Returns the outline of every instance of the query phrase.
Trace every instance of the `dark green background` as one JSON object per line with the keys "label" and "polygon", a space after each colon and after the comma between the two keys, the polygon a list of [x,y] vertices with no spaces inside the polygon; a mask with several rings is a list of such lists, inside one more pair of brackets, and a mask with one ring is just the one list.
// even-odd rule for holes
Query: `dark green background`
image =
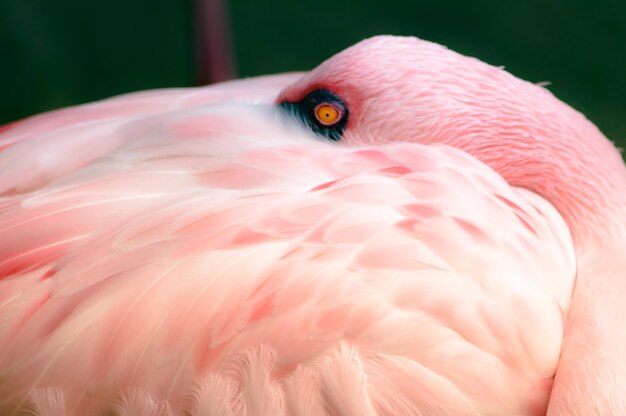
{"label": "dark green background", "polygon": [[[626,0],[557,0],[507,1],[489,0],[347,1],[233,0],[230,7],[239,74],[245,76],[311,68],[330,55],[365,37],[382,33],[414,35],[441,43],[465,54],[476,56],[494,65],[503,65],[519,77],[533,81],[551,81],[550,89],[562,99],[583,112],[611,138],[624,147],[626,140]],[[64,0],[0,0],[0,123],[50,109],[93,100],[133,90],[194,85],[193,20],[192,0],[140,0],[112,1]]]}

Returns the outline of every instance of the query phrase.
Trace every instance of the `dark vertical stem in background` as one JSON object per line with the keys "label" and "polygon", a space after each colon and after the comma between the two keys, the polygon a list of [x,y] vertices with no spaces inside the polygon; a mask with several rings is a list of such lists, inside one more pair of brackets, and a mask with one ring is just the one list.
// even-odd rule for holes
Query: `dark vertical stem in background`
{"label": "dark vertical stem in background", "polygon": [[197,79],[198,85],[205,85],[231,79],[236,76],[235,69],[233,45],[231,37],[230,24],[226,0],[195,0],[196,47]]}

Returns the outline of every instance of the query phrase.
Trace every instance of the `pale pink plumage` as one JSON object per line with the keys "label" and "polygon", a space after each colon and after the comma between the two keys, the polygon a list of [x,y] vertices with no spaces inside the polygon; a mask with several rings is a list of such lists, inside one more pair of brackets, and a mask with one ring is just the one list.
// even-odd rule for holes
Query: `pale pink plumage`
{"label": "pale pink plumage", "polygon": [[[367,54],[409,46],[428,52],[435,74],[438,63],[466,59],[423,41],[380,37],[355,46],[285,90],[281,96],[297,95],[315,83],[343,91],[352,105],[347,146],[323,142],[292,125],[268,108],[282,88],[300,78],[298,74],[232,82],[208,88],[140,93],[32,118],[0,134],[0,258],[0,413],[9,415],[28,408],[41,415],[114,413],[120,415],[194,414],[239,415],[332,415],[539,414],[545,412],[560,354],[582,243],[589,231],[580,231],[557,201],[536,195],[534,187],[510,179],[503,160],[479,151],[491,122],[505,141],[506,125],[492,117],[477,125],[460,107],[475,108],[492,95],[474,93],[475,82],[459,83],[449,97],[448,113],[419,97],[438,97],[439,81],[420,91],[402,82],[420,72],[419,67],[380,61],[367,68]],[[392,77],[374,85],[366,75],[350,72],[386,64]],[[411,98],[423,112],[423,119],[404,118]],[[533,94],[532,88],[515,80],[509,92]],[[485,68],[484,83],[499,79]],[[396,101],[379,94],[397,90]],[[475,141],[470,149],[462,127]],[[532,128],[549,130],[540,119]],[[553,99],[543,91],[538,99]]]}

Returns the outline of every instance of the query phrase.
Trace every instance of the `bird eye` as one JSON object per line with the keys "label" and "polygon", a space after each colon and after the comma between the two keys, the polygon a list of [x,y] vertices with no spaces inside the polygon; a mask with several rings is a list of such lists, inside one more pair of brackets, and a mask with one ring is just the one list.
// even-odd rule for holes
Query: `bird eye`
{"label": "bird eye", "polygon": [[305,127],[310,129],[315,133],[330,140],[337,141],[341,140],[350,115],[348,106],[339,96],[329,90],[321,89],[317,89],[312,91],[299,101],[287,101],[279,102],[278,105],[286,111],[301,121]]}
{"label": "bird eye", "polygon": [[342,111],[336,106],[330,103],[321,103],[316,106],[314,110],[314,115],[321,124],[325,126],[331,126],[339,121],[342,115]]}

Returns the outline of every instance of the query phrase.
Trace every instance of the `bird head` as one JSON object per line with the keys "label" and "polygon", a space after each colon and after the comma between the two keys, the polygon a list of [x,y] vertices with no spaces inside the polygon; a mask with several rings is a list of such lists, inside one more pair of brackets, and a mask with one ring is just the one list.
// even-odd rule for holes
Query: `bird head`
{"label": "bird head", "polygon": [[595,218],[606,210],[617,209],[623,215],[624,198],[615,194],[624,194],[626,171],[619,153],[597,128],[581,114],[553,96],[546,88],[517,78],[503,69],[454,52],[440,45],[411,37],[378,36],[363,41],[335,55],[282,91],[277,100],[278,104],[299,119],[322,138],[348,144],[360,143],[375,144],[398,141],[446,145],[462,149],[491,167],[513,186],[520,186],[535,192],[552,202],[563,215],[578,239],[588,232]]}

